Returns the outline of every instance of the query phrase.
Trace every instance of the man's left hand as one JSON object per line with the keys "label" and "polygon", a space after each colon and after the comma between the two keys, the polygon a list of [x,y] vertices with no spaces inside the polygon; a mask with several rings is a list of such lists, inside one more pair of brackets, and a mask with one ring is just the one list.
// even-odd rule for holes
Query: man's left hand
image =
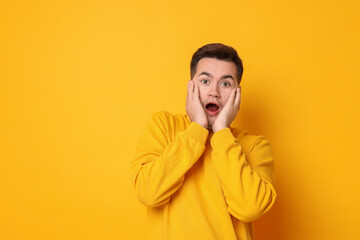
{"label": "man's left hand", "polygon": [[233,89],[226,104],[220,112],[214,123],[212,127],[214,133],[217,131],[221,130],[221,129],[229,127],[232,122],[235,118],[240,108],[241,92],[241,91],[240,87],[238,87]]}

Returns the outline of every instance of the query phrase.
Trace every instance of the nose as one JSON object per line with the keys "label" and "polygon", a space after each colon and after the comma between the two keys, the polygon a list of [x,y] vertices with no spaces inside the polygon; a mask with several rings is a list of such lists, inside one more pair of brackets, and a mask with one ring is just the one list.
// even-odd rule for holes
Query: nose
{"label": "nose", "polygon": [[219,90],[218,89],[218,85],[216,84],[211,84],[208,94],[209,96],[215,98],[219,98],[220,96]]}

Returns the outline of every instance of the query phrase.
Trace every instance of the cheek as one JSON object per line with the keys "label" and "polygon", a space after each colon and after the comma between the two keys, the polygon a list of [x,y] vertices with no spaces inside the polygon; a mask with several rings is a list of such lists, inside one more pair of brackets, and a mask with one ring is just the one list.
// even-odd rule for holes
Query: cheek
{"label": "cheek", "polygon": [[199,93],[200,101],[203,102],[207,99],[207,95],[206,88],[202,87],[199,86]]}
{"label": "cheek", "polygon": [[221,95],[222,97],[222,101],[223,105],[227,102],[230,96],[232,89],[227,89],[223,91]]}

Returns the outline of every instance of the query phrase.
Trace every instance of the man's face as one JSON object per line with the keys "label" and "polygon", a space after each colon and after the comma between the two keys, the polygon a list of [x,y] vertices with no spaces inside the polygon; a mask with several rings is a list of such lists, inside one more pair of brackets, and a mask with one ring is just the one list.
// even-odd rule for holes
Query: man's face
{"label": "man's face", "polygon": [[204,108],[208,121],[209,128],[211,127],[215,121],[219,113],[223,108],[229,98],[232,89],[239,87],[236,79],[237,73],[236,65],[232,62],[229,61],[219,60],[215,58],[202,58],[198,63],[197,67],[196,72],[192,80],[199,85],[200,97],[200,101]]}

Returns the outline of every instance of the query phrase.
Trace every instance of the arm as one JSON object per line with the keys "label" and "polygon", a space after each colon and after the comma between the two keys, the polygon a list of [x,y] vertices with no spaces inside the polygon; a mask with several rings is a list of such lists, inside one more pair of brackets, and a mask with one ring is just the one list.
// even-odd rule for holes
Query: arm
{"label": "arm", "polygon": [[164,113],[158,113],[153,116],[152,120],[148,125],[141,138],[136,153],[135,157],[131,164],[131,171],[132,179],[135,185],[135,191],[138,198],[143,204],[149,207],[156,207],[168,202],[172,194],[176,192],[181,186],[183,182],[185,174],[200,157],[205,149],[205,145],[208,135],[208,131],[197,123],[191,123],[186,130],[175,135],[174,139],[170,139],[170,133],[171,123],[168,118]]}
{"label": "arm", "polygon": [[213,151],[212,155],[217,173],[222,183],[222,187],[227,204],[229,213],[239,220],[246,222],[253,221],[267,212],[275,202],[276,194],[273,186],[274,182],[274,165],[271,147],[268,141],[262,137],[256,137],[248,154],[245,154],[242,147],[232,133],[228,127],[215,133],[211,141]]}

